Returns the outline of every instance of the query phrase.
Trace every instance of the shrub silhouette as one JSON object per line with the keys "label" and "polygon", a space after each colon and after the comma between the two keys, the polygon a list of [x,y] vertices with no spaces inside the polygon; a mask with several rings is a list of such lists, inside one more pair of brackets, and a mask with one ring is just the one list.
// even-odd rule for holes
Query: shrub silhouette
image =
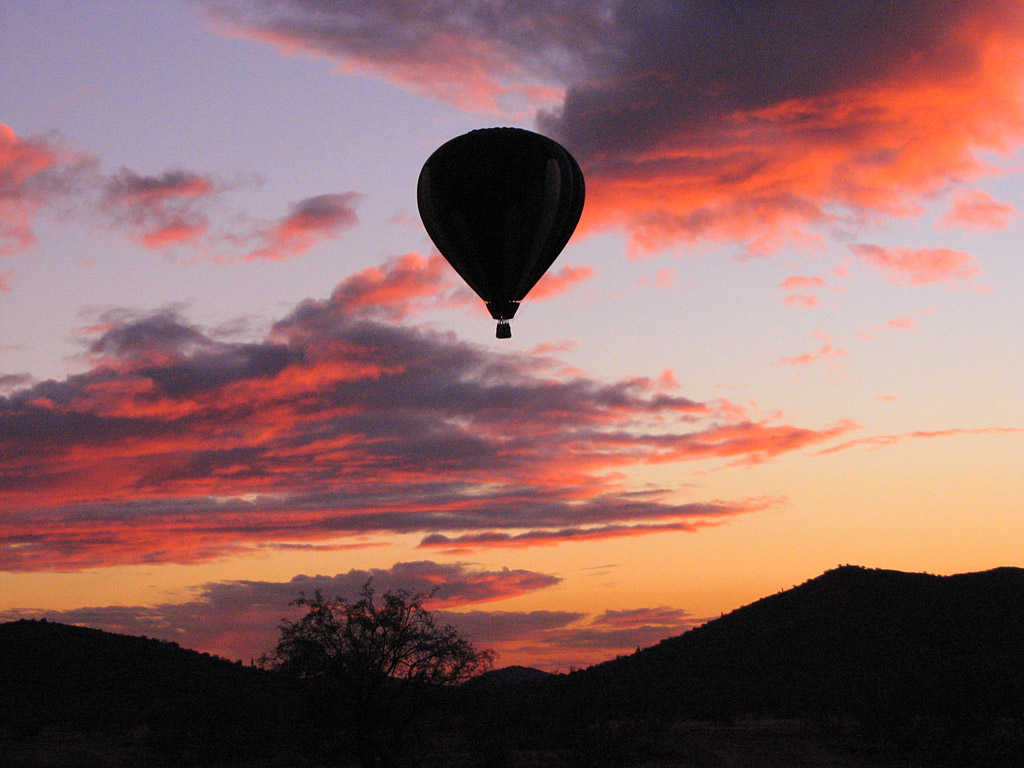
{"label": "shrub silhouette", "polygon": [[390,768],[401,764],[406,753],[418,746],[410,737],[424,712],[436,700],[437,689],[465,681],[485,670],[491,664],[492,652],[477,649],[452,626],[439,624],[436,615],[424,607],[431,594],[397,590],[385,592],[378,601],[370,580],[365,582],[356,601],[341,597],[325,598],[318,590],[312,598],[302,595],[293,603],[309,609],[298,622],[282,621],[280,639],[274,652],[260,660],[262,666],[309,680],[318,686],[319,694],[337,714],[336,726],[342,739],[335,741],[335,751],[351,751],[364,768]]}

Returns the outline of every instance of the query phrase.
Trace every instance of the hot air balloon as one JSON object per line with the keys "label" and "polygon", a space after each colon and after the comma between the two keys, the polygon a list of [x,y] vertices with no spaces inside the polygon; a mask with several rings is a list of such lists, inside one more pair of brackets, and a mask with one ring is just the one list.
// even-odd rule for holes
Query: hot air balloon
{"label": "hot air balloon", "polygon": [[511,338],[509,322],[523,299],[565,247],[581,215],[584,202],[584,179],[578,163],[562,146],[550,138],[519,128],[493,128],[470,131],[443,144],[425,162],[418,180],[418,208],[427,233],[441,253],[466,283],[484,300],[493,318],[498,321],[496,337]]}

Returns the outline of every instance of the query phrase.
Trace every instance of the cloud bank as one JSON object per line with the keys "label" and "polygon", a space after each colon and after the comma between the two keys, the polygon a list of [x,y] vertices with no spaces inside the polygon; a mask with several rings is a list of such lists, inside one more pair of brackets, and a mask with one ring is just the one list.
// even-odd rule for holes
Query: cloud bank
{"label": "cloud bank", "polygon": [[855,428],[848,421],[818,429],[753,418],[728,403],[698,402],[666,389],[664,378],[630,377],[607,383],[573,372],[555,357],[537,353],[504,354],[459,341],[453,335],[405,325],[389,319],[453,290],[435,260],[409,255],[344,280],[327,300],[302,302],[260,341],[226,343],[171,311],[108,318],[88,345],[89,370],[63,380],[39,382],[0,398],[0,507],[0,569],[69,569],[131,563],[200,562],[255,548],[310,544],[338,547],[373,544],[383,534],[422,534],[425,547],[448,537],[446,547],[521,546],[569,539],[636,535],[654,530],[691,530],[765,507],[765,499],[685,499],[672,488],[634,490],[621,474],[628,466],[701,460],[756,463],[827,442]]}

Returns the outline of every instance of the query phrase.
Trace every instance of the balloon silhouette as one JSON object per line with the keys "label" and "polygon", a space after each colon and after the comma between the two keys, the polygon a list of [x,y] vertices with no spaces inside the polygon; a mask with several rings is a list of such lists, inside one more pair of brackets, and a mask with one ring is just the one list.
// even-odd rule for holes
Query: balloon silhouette
{"label": "balloon silhouette", "polygon": [[420,215],[428,235],[452,267],[485,302],[493,318],[498,321],[496,336],[503,339],[511,336],[510,322],[520,303],[565,247],[579,220],[584,202],[584,179],[576,160],[559,143],[533,132],[515,128],[492,128],[475,130],[446,142],[427,159],[419,175],[417,196]]}

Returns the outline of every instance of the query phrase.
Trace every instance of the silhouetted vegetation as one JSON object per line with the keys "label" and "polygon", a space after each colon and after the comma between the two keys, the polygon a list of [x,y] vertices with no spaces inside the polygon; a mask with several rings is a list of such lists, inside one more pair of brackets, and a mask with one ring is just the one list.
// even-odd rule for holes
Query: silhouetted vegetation
{"label": "silhouetted vegetation", "polygon": [[362,588],[357,601],[342,597],[324,598],[318,591],[311,599],[303,596],[295,602],[309,610],[298,622],[284,621],[281,627],[281,637],[273,654],[263,659],[263,666],[315,685],[319,697],[336,718],[335,729],[343,739],[343,751],[353,753],[364,768],[392,768],[403,762],[410,732],[414,730],[424,710],[437,700],[438,688],[467,681],[489,668],[492,653],[478,650],[452,626],[439,624],[435,614],[424,607],[430,595],[402,590],[386,591],[378,602],[369,580]]}
{"label": "silhouetted vegetation", "polygon": [[[997,768],[1018,765],[1024,744],[1024,570],[1009,568],[950,577],[842,567],[632,655],[563,676],[522,669],[497,670],[458,686],[418,685],[407,762],[423,766],[514,768],[518,766],[848,766],[945,766]],[[244,666],[161,642],[45,622],[20,621],[0,625],[0,755],[6,749],[14,768],[45,766],[285,766],[312,768],[343,760],[358,721],[352,708],[337,705],[340,682]],[[103,758],[97,744],[107,744],[113,757]],[[397,680],[382,689],[397,692]]]}

